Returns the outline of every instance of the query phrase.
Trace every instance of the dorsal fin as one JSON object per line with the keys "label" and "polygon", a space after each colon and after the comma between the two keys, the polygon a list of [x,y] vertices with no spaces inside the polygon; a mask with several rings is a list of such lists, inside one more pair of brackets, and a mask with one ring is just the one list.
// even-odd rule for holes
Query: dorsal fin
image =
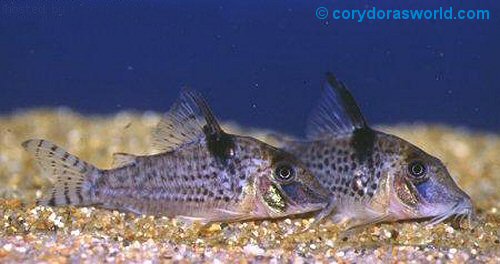
{"label": "dorsal fin", "polygon": [[327,73],[327,81],[324,85],[320,102],[310,117],[306,132],[308,139],[318,139],[334,135],[346,134],[351,133],[358,129],[368,128],[367,123],[361,112],[359,107],[351,94],[343,83],[337,80],[335,76],[331,73]]}
{"label": "dorsal fin", "polygon": [[117,167],[116,168],[125,166],[130,165],[135,163],[136,161],[137,156],[132,154],[124,153],[114,153],[113,156],[113,167]]}
{"label": "dorsal fin", "polygon": [[195,91],[190,89],[184,88],[182,93],[186,96],[190,98],[190,99],[199,110],[201,115],[205,122],[204,126],[202,127],[205,134],[211,135],[215,135],[224,133],[206,101],[201,94]]}
{"label": "dorsal fin", "polygon": [[153,132],[153,141],[156,148],[161,151],[172,151],[186,144],[199,140],[203,137],[206,137],[210,147],[212,141],[207,139],[213,139],[217,141],[225,135],[218,122],[204,98],[197,92],[188,88],[183,88],[179,97],[170,110],[163,117]]}

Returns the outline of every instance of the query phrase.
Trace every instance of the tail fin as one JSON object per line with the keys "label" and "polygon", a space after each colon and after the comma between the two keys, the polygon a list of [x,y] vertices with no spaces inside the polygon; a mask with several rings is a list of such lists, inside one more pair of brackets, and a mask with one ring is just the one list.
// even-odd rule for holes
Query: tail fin
{"label": "tail fin", "polygon": [[54,182],[50,192],[44,194],[37,202],[36,204],[53,206],[70,205],[88,205],[92,204],[93,196],[92,180],[99,171],[96,167],[86,162],[67,152],[63,149],[48,141],[39,139],[33,139],[21,143],[25,150],[34,155],[38,163],[44,171],[49,172]]}

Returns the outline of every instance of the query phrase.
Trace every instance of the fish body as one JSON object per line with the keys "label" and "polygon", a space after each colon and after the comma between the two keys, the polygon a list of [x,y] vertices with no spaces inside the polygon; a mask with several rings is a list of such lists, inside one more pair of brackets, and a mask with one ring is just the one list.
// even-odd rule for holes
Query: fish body
{"label": "fish body", "polygon": [[380,222],[422,218],[431,218],[434,223],[440,222],[453,215],[472,217],[473,207],[469,196],[458,187],[441,161],[401,138],[375,130],[369,127],[353,97],[344,85],[329,73],[321,101],[311,117],[307,131],[308,141],[285,141],[282,147],[299,158],[318,179],[324,188],[329,191],[331,200],[328,210],[324,210],[321,214],[328,214],[336,222],[347,222],[350,227]]}
{"label": "fish body", "polygon": [[34,154],[42,168],[46,169],[54,178],[54,187],[39,200],[40,204],[54,206],[70,205],[83,206],[94,206],[133,212],[139,214],[174,216],[204,222],[272,218],[318,211],[326,206],[327,194],[313,175],[309,173],[303,164],[290,154],[250,137],[246,137],[224,133],[204,99],[194,91],[184,90],[179,99],[158,125],[154,132],[155,145],[163,152],[153,155],[141,156],[119,153],[114,156],[118,166],[112,169],[99,169],[45,140],[30,140],[23,143],[24,148]]}

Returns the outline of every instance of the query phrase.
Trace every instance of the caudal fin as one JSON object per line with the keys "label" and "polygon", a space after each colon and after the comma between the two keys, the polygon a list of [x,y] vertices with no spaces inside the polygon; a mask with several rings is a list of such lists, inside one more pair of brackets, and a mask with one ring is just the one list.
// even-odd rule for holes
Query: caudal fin
{"label": "caudal fin", "polygon": [[34,155],[39,165],[48,173],[53,180],[53,185],[47,193],[43,194],[42,198],[37,201],[37,204],[53,206],[72,205],[88,205],[92,204],[93,196],[92,179],[100,172],[97,168],[90,164],[80,159],[54,144],[48,141],[39,139],[32,139],[21,143],[25,150]]}

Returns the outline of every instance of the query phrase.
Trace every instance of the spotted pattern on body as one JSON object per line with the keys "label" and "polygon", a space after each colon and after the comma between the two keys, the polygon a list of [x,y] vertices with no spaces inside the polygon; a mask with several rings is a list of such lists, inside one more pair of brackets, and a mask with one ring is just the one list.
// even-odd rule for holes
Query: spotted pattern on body
{"label": "spotted pattern on body", "polygon": [[[221,203],[239,205],[245,198],[244,188],[248,185],[253,183],[252,175],[257,175],[262,167],[271,167],[262,160],[263,153],[249,142],[240,139],[232,151],[234,155],[223,164],[206,149],[199,146],[205,144],[195,144],[187,146],[181,152],[160,154],[151,156],[137,157],[136,162],[131,165],[116,169],[104,171],[102,177],[97,181],[96,186],[99,191],[98,196],[105,200],[107,206],[112,207],[116,204],[126,204],[130,210],[153,214],[163,208],[167,215],[187,214],[203,213],[202,210],[211,210],[211,207],[219,207]],[[259,156],[239,155],[246,152],[259,153]]]}
{"label": "spotted pattern on body", "polygon": [[434,224],[446,219],[453,215],[472,218],[474,213],[470,198],[458,187],[441,161],[401,138],[375,130],[369,127],[354,99],[343,83],[339,81],[332,75],[328,74],[322,97],[309,122],[307,130],[308,141],[284,141],[281,145],[300,159],[318,179],[324,188],[329,191],[331,201],[328,211],[335,222],[347,222],[352,226],[407,219],[430,218]]}
{"label": "spotted pattern on body", "polygon": [[229,134],[222,130],[206,102],[196,91],[184,90],[178,100],[158,124],[153,135],[155,145],[162,153],[151,155],[139,156],[123,153],[115,153],[115,168],[104,170],[95,167],[45,140],[29,140],[22,144],[26,150],[33,154],[43,169],[51,174],[54,183],[38,202],[43,205],[56,206],[70,205],[83,206],[91,205],[109,209],[115,209],[139,214],[162,215],[200,221],[204,223],[215,221],[231,221],[282,217],[320,211],[328,204],[327,192],[299,160],[288,153],[253,138]]}

